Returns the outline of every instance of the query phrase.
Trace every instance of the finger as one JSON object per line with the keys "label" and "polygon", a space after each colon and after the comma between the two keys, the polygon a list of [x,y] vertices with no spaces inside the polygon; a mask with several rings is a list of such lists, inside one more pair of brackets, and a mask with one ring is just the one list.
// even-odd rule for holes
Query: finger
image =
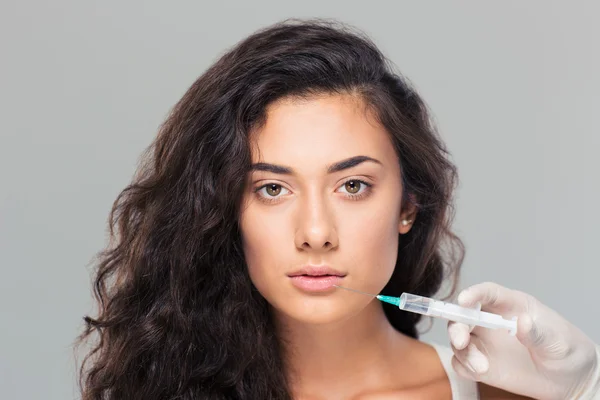
{"label": "finger", "polygon": [[475,285],[474,285],[462,291],[458,297],[458,304],[464,307],[472,307],[478,302],[480,302],[482,307],[495,307],[511,305],[515,304],[515,291],[504,287],[492,282],[487,282]]}
{"label": "finger", "polygon": [[533,347],[536,341],[536,330],[533,325],[533,321],[529,314],[523,314],[518,317],[517,330],[516,336],[519,341],[528,348]]}
{"label": "finger", "polygon": [[453,368],[458,374],[464,378],[472,380],[477,380],[477,374],[473,370],[466,366],[461,363],[456,356],[453,356],[451,362]]}
{"label": "finger", "polygon": [[451,344],[458,350],[461,350],[467,347],[470,341],[470,329],[467,325],[460,323],[449,321],[448,324],[448,333]]}
{"label": "finger", "polygon": [[529,349],[547,357],[553,354],[558,358],[562,358],[568,350],[568,346],[563,346],[560,341],[555,341],[553,346],[547,346],[549,339],[548,332],[536,323],[529,314],[525,313],[518,316],[517,330],[516,337],[523,345]]}
{"label": "finger", "polygon": [[454,348],[452,349],[457,360],[464,366],[478,376],[486,373],[489,369],[489,361],[487,357],[479,350],[472,341],[466,348],[461,350]]}

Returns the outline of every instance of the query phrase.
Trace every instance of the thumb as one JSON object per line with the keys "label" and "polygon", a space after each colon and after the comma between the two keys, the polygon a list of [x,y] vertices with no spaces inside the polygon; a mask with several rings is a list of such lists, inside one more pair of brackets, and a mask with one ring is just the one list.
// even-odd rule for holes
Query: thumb
{"label": "thumb", "polygon": [[530,351],[532,356],[536,357],[539,360],[559,360],[564,358],[567,354],[569,350],[568,344],[562,340],[557,340],[556,334],[553,330],[551,325],[542,324],[539,320],[533,319],[529,313],[523,313],[518,318],[516,338]]}
{"label": "thumb", "polygon": [[534,350],[542,345],[544,341],[544,336],[541,330],[528,313],[522,313],[518,318],[516,338],[526,347],[531,350]]}
{"label": "thumb", "polygon": [[551,325],[544,324],[538,319],[533,319],[529,313],[522,313],[517,320],[517,339],[534,354],[541,358],[550,359],[560,359],[564,357],[568,351],[568,345],[562,340],[557,340],[556,335]]}

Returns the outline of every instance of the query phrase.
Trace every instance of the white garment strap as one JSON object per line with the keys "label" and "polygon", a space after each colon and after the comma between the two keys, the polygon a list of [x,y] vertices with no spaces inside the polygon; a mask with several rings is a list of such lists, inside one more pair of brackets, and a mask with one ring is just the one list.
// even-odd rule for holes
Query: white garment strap
{"label": "white garment strap", "polygon": [[459,400],[479,400],[479,394],[477,382],[466,379],[457,374],[451,364],[453,353],[450,348],[433,343],[429,343],[436,350],[450,382],[452,395],[452,399]]}

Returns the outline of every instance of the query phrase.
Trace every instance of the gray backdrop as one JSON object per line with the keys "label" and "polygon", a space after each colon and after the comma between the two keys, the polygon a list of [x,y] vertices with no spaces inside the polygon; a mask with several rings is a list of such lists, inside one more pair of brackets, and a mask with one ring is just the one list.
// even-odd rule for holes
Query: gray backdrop
{"label": "gray backdrop", "polygon": [[[225,49],[256,29],[288,17],[334,17],[364,29],[415,84],[434,111],[440,130],[453,154],[461,175],[456,228],[468,247],[461,287],[488,279],[529,292],[567,317],[598,342],[600,337],[596,298],[600,274],[597,256],[600,220],[599,149],[600,59],[598,48],[600,3],[591,1],[390,2],[305,1],[282,5],[280,1],[253,2],[82,1],[2,0],[0,7],[0,295],[0,399],[76,399],[74,358],[70,347],[82,324],[82,316],[92,310],[88,261],[105,243],[106,220],[113,200],[130,179],[142,150],[151,142],[168,111],[190,85]],[[440,320],[424,338],[446,343],[444,323]]]}

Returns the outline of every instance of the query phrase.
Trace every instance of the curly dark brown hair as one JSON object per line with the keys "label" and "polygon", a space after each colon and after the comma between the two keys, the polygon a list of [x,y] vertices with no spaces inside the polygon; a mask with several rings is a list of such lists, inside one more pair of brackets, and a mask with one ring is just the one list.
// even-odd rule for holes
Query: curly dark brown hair
{"label": "curly dark brown hair", "polygon": [[[451,232],[452,197],[457,177],[455,168],[432,123],[424,102],[365,35],[335,21],[311,20],[288,20],[254,33],[225,54],[196,81],[176,105],[148,150],[131,184],[116,199],[109,220],[111,241],[97,257],[94,289],[99,308],[97,317],[85,317],[86,328],[79,338],[81,343],[95,339],[81,366],[80,384],[83,399],[162,399],[290,399],[280,344],[276,335],[269,305],[252,285],[243,254],[238,223],[241,201],[250,165],[249,131],[264,122],[266,106],[286,96],[309,96],[326,93],[358,93],[388,131],[399,158],[405,197],[417,205],[418,215],[411,232],[401,237],[395,271],[383,293],[397,294],[405,291],[431,297],[446,278],[455,284],[464,251],[461,241]],[[416,338],[418,314],[400,313],[386,303],[385,314],[396,330]]]}

